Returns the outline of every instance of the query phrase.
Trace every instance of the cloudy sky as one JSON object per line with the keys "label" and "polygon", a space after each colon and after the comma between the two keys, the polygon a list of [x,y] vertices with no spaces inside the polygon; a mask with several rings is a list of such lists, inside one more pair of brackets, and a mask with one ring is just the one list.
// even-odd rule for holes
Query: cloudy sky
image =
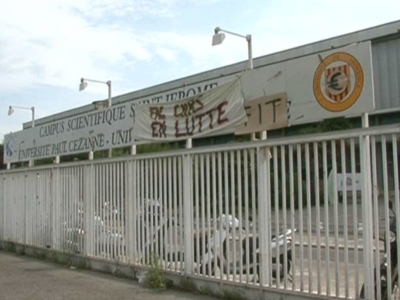
{"label": "cloudy sky", "polygon": [[122,94],[244,60],[247,56],[247,49],[243,40],[228,35],[222,46],[211,47],[211,37],[216,26],[245,35],[252,34],[254,58],[260,56],[327,38],[378,25],[399,19],[400,1],[395,0],[192,0],[0,0],[0,142],[4,134],[22,129],[22,123],[31,119],[29,110],[16,110],[12,116],[7,116],[8,105],[35,107],[37,118],[81,106],[107,97],[107,86],[93,83],[83,92],[78,92],[78,86],[81,76],[105,81],[111,79],[113,84],[113,95]]}

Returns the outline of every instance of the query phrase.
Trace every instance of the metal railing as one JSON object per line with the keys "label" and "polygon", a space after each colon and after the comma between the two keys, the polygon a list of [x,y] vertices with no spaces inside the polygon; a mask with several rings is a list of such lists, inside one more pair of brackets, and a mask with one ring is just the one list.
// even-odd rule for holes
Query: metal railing
{"label": "metal railing", "polygon": [[258,286],[347,299],[369,298],[386,299],[398,285],[383,284],[382,277],[389,283],[398,281],[397,259],[400,246],[398,235],[400,223],[391,221],[391,213],[399,211],[398,138],[400,127],[394,126],[309,136],[305,136],[191,149],[104,160],[12,170],[0,173],[0,240],[82,254],[87,256],[137,265],[150,266],[157,258],[162,269],[211,280]]}

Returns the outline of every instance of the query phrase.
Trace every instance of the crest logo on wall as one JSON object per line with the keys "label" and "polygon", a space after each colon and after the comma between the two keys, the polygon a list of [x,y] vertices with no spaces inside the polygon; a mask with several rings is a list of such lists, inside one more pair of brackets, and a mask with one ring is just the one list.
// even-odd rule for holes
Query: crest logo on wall
{"label": "crest logo on wall", "polygon": [[4,153],[6,160],[6,161],[12,158],[13,158],[14,155],[16,155],[15,143],[14,139],[10,134],[6,140],[5,139],[4,148]]}
{"label": "crest logo on wall", "polygon": [[364,82],[364,75],[361,65],[356,58],[349,54],[344,52],[332,53],[323,60],[320,56],[320,63],[315,72],[313,83],[313,89],[316,100],[323,108],[331,112],[339,112],[344,111],[351,107],[358,99],[362,91]]}

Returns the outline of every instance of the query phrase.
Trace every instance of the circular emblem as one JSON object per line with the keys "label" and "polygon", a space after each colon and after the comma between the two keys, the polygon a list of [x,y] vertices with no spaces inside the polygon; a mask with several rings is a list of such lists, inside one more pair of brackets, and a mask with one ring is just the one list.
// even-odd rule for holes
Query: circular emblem
{"label": "circular emblem", "polygon": [[364,80],[364,75],[361,65],[356,58],[349,54],[341,52],[331,54],[321,61],[315,72],[313,83],[313,89],[315,97],[319,104],[325,109],[332,112],[340,112],[348,109],[357,101],[362,91]]}
{"label": "circular emblem", "polygon": [[7,160],[11,160],[16,153],[15,144],[14,138],[10,135],[6,138],[4,145],[4,151],[6,159]]}

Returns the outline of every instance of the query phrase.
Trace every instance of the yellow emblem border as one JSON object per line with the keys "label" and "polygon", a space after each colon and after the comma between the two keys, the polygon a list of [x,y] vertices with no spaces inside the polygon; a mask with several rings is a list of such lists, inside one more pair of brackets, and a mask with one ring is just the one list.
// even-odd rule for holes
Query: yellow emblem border
{"label": "yellow emblem border", "polygon": [[[329,55],[324,59],[320,63],[317,68],[314,75],[313,84],[313,89],[314,95],[318,103],[325,109],[331,112],[340,112],[346,110],[352,106],[358,99],[362,91],[364,83],[364,76],[362,66],[356,58],[350,54],[345,52],[337,52]],[[326,98],[323,93],[321,87],[321,79],[325,70],[328,66],[337,61],[341,61],[345,62],[350,65],[353,70],[355,74],[355,83],[354,88],[350,95],[343,102],[337,103],[333,103]]]}

